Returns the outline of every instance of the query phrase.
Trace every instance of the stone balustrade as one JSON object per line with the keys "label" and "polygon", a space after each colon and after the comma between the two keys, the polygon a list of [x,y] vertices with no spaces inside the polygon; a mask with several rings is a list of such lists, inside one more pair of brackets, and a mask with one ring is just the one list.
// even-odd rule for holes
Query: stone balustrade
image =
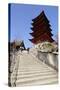
{"label": "stone balustrade", "polygon": [[38,51],[37,58],[38,56],[38,59],[45,63],[49,65],[55,69],[58,70],[58,53],[56,52],[46,52]]}

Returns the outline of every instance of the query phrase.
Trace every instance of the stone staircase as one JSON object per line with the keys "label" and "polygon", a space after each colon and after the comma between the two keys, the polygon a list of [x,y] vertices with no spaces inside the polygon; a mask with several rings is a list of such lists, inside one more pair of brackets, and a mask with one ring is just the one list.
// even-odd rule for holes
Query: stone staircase
{"label": "stone staircase", "polygon": [[32,56],[30,52],[29,55],[26,51],[21,53],[20,52],[19,50],[17,53],[17,55],[15,55],[15,60],[16,58],[15,63],[15,65],[12,73],[11,74],[11,86],[28,86],[32,85],[30,86],[35,85],[42,85],[53,84],[57,84],[58,82],[58,72],[56,71],[52,68],[47,65],[39,60],[35,57],[33,57],[33,54]]}

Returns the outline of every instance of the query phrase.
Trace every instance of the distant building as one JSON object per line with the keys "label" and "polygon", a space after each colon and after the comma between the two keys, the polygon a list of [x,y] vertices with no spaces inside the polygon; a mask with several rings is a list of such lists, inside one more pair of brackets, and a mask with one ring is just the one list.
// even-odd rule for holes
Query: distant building
{"label": "distant building", "polygon": [[32,39],[28,39],[34,44],[36,44],[46,41],[51,42],[55,41],[52,39],[53,34],[50,32],[52,31],[50,27],[51,25],[50,26],[49,21],[46,16],[43,10],[41,13],[41,14],[32,20],[33,21],[32,26],[34,26],[30,29],[32,29],[32,33],[29,34],[31,34],[33,38]]}
{"label": "distant building", "polygon": [[13,51],[11,50],[16,50],[23,49],[24,51],[25,47],[24,42],[22,41],[14,41],[10,43],[10,50]]}

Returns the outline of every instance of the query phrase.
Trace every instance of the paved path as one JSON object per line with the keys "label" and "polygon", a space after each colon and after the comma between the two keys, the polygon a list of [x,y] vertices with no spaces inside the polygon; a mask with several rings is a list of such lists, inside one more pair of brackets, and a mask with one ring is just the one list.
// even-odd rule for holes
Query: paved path
{"label": "paved path", "polygon": [[15,67],[17,67],[13,69],[13,73],[11,75],[11,80],[12,86],[25,86],[30,85],[28,86],[33,85],[39,85],[52,84],[56,84],[58,81],[58,76],[57,71],[56,71],[50,67],[39,60],[36,58],[32,56],[34,55],[29,54],[26,52],[22,52],[22,54],[19,52],[18,52],[15,57],[16,58],[16,62]]}

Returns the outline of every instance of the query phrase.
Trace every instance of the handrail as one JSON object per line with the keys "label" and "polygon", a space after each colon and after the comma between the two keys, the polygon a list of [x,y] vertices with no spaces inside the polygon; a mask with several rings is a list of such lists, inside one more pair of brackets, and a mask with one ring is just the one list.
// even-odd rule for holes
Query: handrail
{"label": "handrail", "polygon": [[[9,65],[9,72],[10,70],[9,75],[9,81],[8,81],[10,85],[8,86],[16,86],[17,74],[18,70],[19,60],[16,59],[16,58],[18,54],[18,52],[14,50],[12,56],[12,61],[10,56],[10,58],[9,62],[10,60]],[[15,76],[14,81],[13,85],[12,82],[13,81],[11,75],[12,77],[13,72]],[[14,54],[14,58],[13,56]],[[13,69],[12,67],[13,65]]]}
{"label": "handrail", "polygon": [[[17,62],[16,65],[15,65],[16,67],[15,67],[16,73],[15,73],[15,81],[13,86],[16,86],[17,75],[18,75],[18,68],[19,68],[19,59],[18,60],[16,60]],[[18,53],[18,52],[17,52]],[[18,55],[18,54],[17,55]]]}

